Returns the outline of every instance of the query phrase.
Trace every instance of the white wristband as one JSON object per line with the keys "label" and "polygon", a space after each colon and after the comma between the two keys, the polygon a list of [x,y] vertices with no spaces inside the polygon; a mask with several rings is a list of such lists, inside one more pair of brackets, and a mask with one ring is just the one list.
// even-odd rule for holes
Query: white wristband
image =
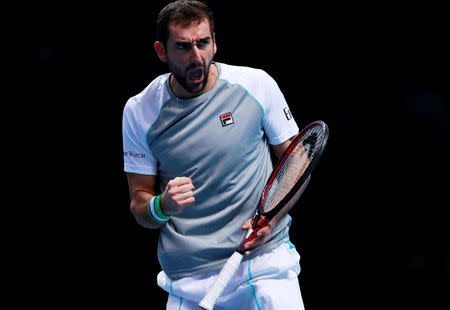
{"label": "white wristband", "polygon": [[162,224],[168,222],[170,218],[170,216],[164,218],[158,215],[158,214],[155,207],[155,203],[156,199],[158,199],[161,197],[155,196],[149,201],[148,206],[148,211],[150,216],[157,222]]}

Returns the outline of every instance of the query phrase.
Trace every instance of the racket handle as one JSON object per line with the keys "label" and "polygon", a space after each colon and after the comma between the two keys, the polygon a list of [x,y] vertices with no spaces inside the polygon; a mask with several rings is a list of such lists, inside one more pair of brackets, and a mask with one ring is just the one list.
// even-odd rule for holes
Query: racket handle
{"label": "racket handle", "polygon": [[199,306],[203,308],[208,310],[212,310],[217,299],[221,294],[230,281],[233,276],[236,272],[244,256],[238,252],[234,252],[234,253],[227,261],[223,267],[221,271],[217,277],[213,285],[208,291],[202,300],[200,301]]}

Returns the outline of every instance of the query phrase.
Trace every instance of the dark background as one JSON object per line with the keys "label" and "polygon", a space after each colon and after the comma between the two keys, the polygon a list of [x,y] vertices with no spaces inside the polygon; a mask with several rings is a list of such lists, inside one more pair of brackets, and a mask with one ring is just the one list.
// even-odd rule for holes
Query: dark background
{"label": "dark background", "polygon": [[[208,1],[215,12],[216,22],[217,61],[262,68],[274,77],[283,92],[300,127],[320,118],[330,126],[329,144],[308,188],[298,206],[291,212],[294,219],[291,237],[302,257],[300,281],[306,309],[449,309],[450,263],[447,200],[449,161],[449,69],[447,21],[443,8],[430,5],[356,5],[295,4],[289,0],[263,4],[259,1]],[[138,227],[128,209],[129,201],[126,179],[122,169],[121,120],[123,107],[127,99],[141,91],[158,75],[166,72],[153,50],[155,17],[166,1],[154,1],[145,5],[119,3],[114,5],[24,4],[1,4],[0,16],[2,33],[3,162],[7,172],[2,222],[4,230],[3,270],[14,308],[66,308],[85,306],[164,309],[166,294],[155,285],[159,269],[156,254],[157,232]]]}

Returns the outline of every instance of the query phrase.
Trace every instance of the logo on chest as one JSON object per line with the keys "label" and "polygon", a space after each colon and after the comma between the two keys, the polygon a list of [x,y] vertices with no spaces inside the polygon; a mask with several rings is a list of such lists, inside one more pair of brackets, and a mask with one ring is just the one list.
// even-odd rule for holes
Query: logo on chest
{"label": "logo on chest", "polygon": [[219,116],[219,118],[223,127],[228,126],[234,124],[234,119],[233,121],[232,113],[230,112],[228,113],[226,113]]}

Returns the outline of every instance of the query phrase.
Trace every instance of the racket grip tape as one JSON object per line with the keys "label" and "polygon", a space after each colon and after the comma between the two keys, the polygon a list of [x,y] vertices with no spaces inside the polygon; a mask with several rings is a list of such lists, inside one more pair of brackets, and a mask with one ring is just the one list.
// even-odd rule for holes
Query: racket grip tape
{"label": "racket grip tape", "polygon": [[212,310],[217,299],[221,295],[223,291],[230,281],[233,276],[236,272],[244,256],[238,252],[234,252],[234,253],[227,261],[220,272],[215,281],[213,285],[208,291],[202,300],[200,301],[199,306],[203,308],[203,309]]}

